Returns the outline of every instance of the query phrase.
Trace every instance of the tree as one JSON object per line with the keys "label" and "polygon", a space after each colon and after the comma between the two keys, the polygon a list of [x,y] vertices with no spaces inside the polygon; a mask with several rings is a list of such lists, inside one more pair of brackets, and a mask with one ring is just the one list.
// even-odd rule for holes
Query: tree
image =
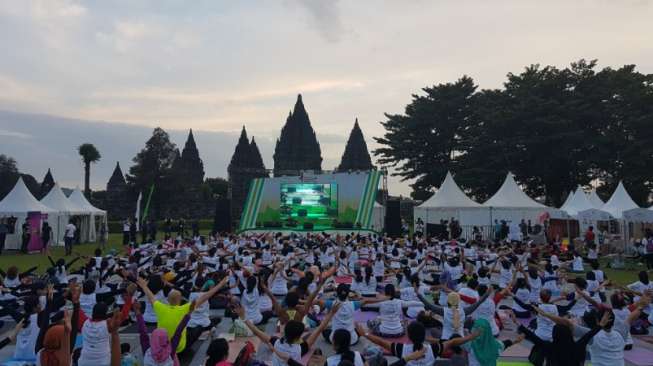
{"label": "tree", "polygon": [[168,133],[157,126],[143,148],[133,159],[134,165],[129,169],[129,173],[126,178],[136,194],[142,191],[144,196],[148,193],[153,184],[155,188],[151,203],[151,210],[161,214],[166,198],[171,197],[175,194],[174,189],[175,184],[170,184],[171,176],[171,170],[176,158],[180,155],[175,143],[171,142]]}
{"label": "tree", "polygon": [[93,144],[88,143],[84,143],[77,148],[78,152],[81,157],[84,164],[84,187],[85,195],[88,199],[90,196],[90,171],[91,163],[97,163],[101,159],[101,155],[97,149]]}
{"label": "tree", "polygon": [[386,115],[387,120],[381,123],[386,130],[385,136],[375,139],[382,147],[374,150],[374,154],[379,157],[378,163],[396,168],[397,172],[392,174],[402,177],[402,180],[414,179],[412,196],[416,199],[424,199],[431,195],[430,190],[440,185],[448,170],[452,170],[454,157],[459,151],[461,134],[466,126],[470,124],[473,117],[472,97],[477,87],[472,78],[465,76],[453,83],[440,84],[422,89],[427,95],[414,95],[411,103],[406,106],[404,115]]}
{"label": "tree", "polygon": [[210,198],[227,198],[228,194],[229,186],[229,182],[223,178],[217,177],[215,178],[206,178],[203,184],[203,189],[208,193]]}

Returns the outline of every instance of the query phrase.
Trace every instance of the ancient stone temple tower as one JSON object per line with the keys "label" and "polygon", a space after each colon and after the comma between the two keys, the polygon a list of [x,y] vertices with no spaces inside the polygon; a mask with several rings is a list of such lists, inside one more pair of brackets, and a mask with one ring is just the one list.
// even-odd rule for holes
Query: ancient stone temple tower
{"label": "ancient stone temple tower", "polygon": [[267,177],[268,174],[263,162],[260,152],[253,137],[250,143],[244,125],[242,131],[229,165],[228,168],[229,181],[231,189],[232,207],[232,217],[237,220],[240,216],[248,193],[250,183],[254,178]]}
{"label": "ancient stone temple tower", "polygon": [[[116,166],[107,184],[105,201],[104,206],[112,219],[124,219],[133,216],[135,211],[135,204],[130,202],[128,187],[118,161]],[[134,206],[134,210],[131,210],[132,206]]]}
{"label": "ancient stone temple tower", "polygon": [[274,176],[293,175],[298,175],[300,170],[311,170],[320,171],[322,160],[320,146],[303,103],[301,95],[298,95],[294,109],[289,115],[277,141],[274,154]]}
{"label": "ancient stone temple tower", "polygon": [[179,162],[178,166],[185,178],[186,183],[190,186],[200,186],[203,182],[205,173],[202,159],[200,157],[194,138],[193,133],[191,128],[186,142],[179,158]]}
{"label": "ancient stone temple tower", "polygon": [[336,170],[341,171],[357,170],[364,171],[370,170],[374,168],[371,160],[363,134],[356,119],[348,139],[340,164]]}
{"label": "ancient stone temple tower", "polygon": [[40,186],[38,197],[37,197],[39,200],[43,198],[47,195],[54,185],[55,183],[50,169],[49,168]]}

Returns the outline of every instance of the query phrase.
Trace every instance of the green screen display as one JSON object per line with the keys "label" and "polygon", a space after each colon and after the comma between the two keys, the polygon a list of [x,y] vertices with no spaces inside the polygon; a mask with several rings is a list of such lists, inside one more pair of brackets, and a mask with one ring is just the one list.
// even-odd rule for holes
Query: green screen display
{"label": "green screen display", "polygon": [[280,215],[283,220],[295,220],[300,222],[311,221],[317,223],[323,220],[337,218],[338,214],[337,187],[335,183],[331,184],[315,183],[303,183],[299,184],[281,184],[280,201]]}

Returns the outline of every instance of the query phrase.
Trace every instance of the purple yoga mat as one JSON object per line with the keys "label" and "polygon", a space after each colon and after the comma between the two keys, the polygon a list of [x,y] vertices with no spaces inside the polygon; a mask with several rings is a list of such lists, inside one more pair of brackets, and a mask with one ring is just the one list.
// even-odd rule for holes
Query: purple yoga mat
{"label": "purple yoga mat", "polygon": [[624,351],[624,359],[631,363],[632,363],[638,366],[653,366],[653,351],[643,348],[640,346],[636,345],[633,349],[629,351]]}
{"label": "purple yoga mat", "polygon": [[375,319],[379,317],[379,313],[377,312],[365,312],[359,311],[354,314],[354,321],[359,322],[364,322],[366,323],[367,321]]}

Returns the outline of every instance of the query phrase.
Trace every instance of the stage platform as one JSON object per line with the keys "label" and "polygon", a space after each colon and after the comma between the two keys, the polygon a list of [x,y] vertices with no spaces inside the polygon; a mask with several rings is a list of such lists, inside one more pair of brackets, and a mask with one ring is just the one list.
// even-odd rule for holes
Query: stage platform
{"label": "stage platform", "polygon": [[278,228],[262,228],[258,229],[250,229],[239,231],[239,233],[252,234],[277,233],[281,233],[285,235],[295,234],[299,236],[306,236],[307,234],[316,235],[324,233],[328,234],[331,236],[339,235],[344,236],[353,234],[354,236],[359,234],[365,236],[373,234],[378,234],[377,232],[372,230],[366,229],[337,229],[313,230],[297,228],[298,229]]}

